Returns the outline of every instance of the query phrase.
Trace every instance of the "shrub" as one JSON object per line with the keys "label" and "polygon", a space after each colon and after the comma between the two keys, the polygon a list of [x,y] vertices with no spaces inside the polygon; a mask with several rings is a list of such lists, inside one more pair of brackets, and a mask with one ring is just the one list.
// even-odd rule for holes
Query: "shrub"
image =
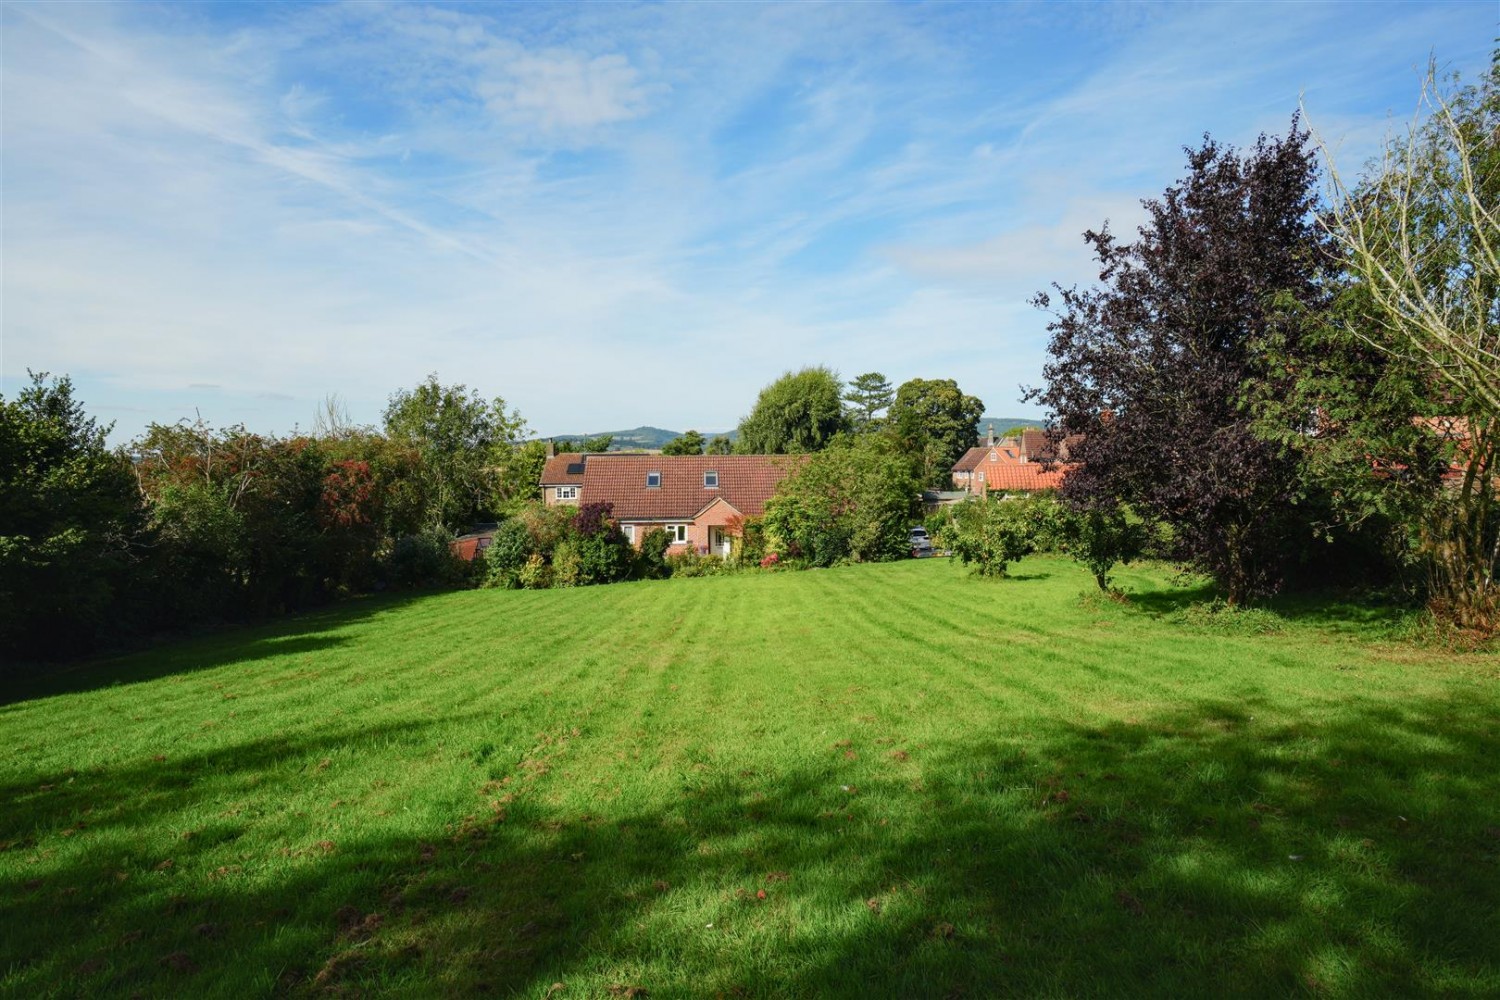
{"label": "shrub", "polygon": [[578,559],[577,582],[581,585],[601,584],[620,581],[629,577],[635,565],[635,553],[616,525],[611,521],[608,530],[591,536],[580,537],[571,543]]}
{"label": "shrub", "polygon": [[484,554],[484,572],[483,587],[511,588],[519,586],[519,574],[531,554],[532,536],[526,525],[515,517],[500,524],[493,537],[491,544]]}
{"label": "shrub", "polygon": [[[612,505],[608,503],[589,503],[581,506],[571,522],[570,555],[576,554],[577,565],[569,569],[576,585],[585,585],[615,582],[627,578],[634,567],[635,553],[612,516]],[[554,565],[559,561],[555,554]]]}
{"label": "shrub", "polygon": [[1051,531],[1048,508],[1027,498],[1021,499],[988,498],[968,502],[959,507],[950,526],[944,530],[950,550],[965,564],[973,564],[981,576],[1004,577],[1008,565],[1035,551],[1039,541],[1048,537]]}
{"label": "shrub", "polygon": [[732,534],[731,557],[737,564],[748,565],[759,563],[766,553],[767,540],[765,526],[760,518],[746,518],[737,515],[725,524],[725,530]]}
{"label": "shrub", "polygon": [[782,553],[791,554],[795,545],[812,566],[829,566],[845,558],[859,562],[895,559],[909,555],[908,523],[916,508],[919,486],[910,458],[900,452],[889,438],[877,435],[864,435],[855,439],[838,438],[828,449],[814,455],[780,484],[774,497],[767,503],[764,517],[765,531]]}
{"label": "shrub", "polygon": [[435,528],[398,539],[387,561],[387,571],[391,582],[398,587],[415,588],[451,586],[465,582],[473,568],[451,552],[447,530]]}
{"label": "shrub", "polygon": [[731,571],[731,567],[720,557],[690,550],[671,554],[665,557],[670,573],[673,577],[698,577],[720,575]]}
{"label": "shrub", "polygon": [[529,589],[546,589],[552,586],[553,570],[539,553],[532,553],[517,574],[517,581],[522,588]]}
{"label": "shrub", "polygon": [[573,509],[565,506],[549,507],[539,502],[528,504],[515,518],[523,524],[531,535],[530,552],[542,554],[545,558],[551,554],[562,539],[572,532],[572,522],[576,516]]}
{"label": "shrub", "polygon": [[581,585],[584,581],[582,574],[582,564],[577,541],[571,538],[567,538],[558,543],[553,551],[551,563],[552,573],[552,585],[558,587],[569,587]]}
{"label": "shrub", "polygon": [[1140,557],[1146,546],[1149,534],[1146,524],[1133,516],[1121,505],[1116,504],[1075,511],[1066,511],[1062,516],[1062,533],[1067,549],[1075,560],[1088,567],[1101,591],[1110,592],[1109,573],[1116,563],[1128,563]]}
{"label": "shrub", "polygon": [[637,560],[641,577],[648,579],[658,579],[667,577],[670,573],[665,554],[671,542],[663,529],[656,528],[646,533],[642,541]]}

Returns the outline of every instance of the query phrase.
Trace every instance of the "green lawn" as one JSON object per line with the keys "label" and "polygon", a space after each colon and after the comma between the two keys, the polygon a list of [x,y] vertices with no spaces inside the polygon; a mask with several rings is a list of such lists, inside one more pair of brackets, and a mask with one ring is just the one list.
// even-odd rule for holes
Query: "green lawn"
{"label": "green lawn", "polygon": [[1354,609],[1300,615],[1272,634],[1185,621],[1179,607],[1194,596],[1149,567],[1121,574],[1131,605],[1080,598],[1092,584],[1071,562],[1037,558],[1018,565],[1015,579],[982,582],[943,560],[545,592],[478,592],[355,602],[332,612],[185,643],[63,674],[49,689],[10,691],[0,715],[0,992],[14,996],[509,995],[536,997],[649,996],[1500,995],[1500,656],[1442,654],[1387,640]]}

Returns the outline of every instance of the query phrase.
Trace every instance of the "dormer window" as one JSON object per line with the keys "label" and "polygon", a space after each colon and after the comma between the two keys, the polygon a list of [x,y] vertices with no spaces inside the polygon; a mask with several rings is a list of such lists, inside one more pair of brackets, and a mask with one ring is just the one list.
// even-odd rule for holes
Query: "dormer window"
{"label": "dormer window", "polygon": [[718,475],[717,471],[710,470],[703,473],[703,485],[705,489],[714,489],[718,488]]}
{"label": "dormer window", "polygon": [[646,478],[646,484],[647,488],[660,488],[661,484],[661,471],[648,471]]}

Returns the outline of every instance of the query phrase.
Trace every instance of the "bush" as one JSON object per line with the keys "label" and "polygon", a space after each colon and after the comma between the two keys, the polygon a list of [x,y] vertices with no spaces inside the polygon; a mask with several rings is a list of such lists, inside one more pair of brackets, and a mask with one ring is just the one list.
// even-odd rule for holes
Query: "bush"
{"label": "bush", "polygon": [[567,538],[558,543],[552,554],[551,566],[552,572],[551,578],[553,587],[571,587],[583,584],[582,563],[577,541],[571,538]]}
{"label": "bush", "polygon": [[1109,574],[1116,563],[1128,563],[1142,555],[1149,539],[1148,526],[1129,512],[1122,504],[1075,511],[1066,511],[1061,514],[1062,534],[1067,549],[1075,560],[1088,567],[1101,591],[1110,592]]}
{"label": "bush", "polygon": [[670,540],[663,529],[655,528],[645,533],[637,559],[639,571],[642,578],[651,579],[660,579],[671,575],[665,554],[670,544]]}
{"label": "bush", "polygon": [[911,460],[883,435],[864,435],[855,439],[839,438],[827,449],[814,455],[780,484],[775,494],[767,504],[763,521],[770,545],[785,554],[792,555],[794,545],[811,566],[830,566],[844,559],[861,562],[897,559],[909,555],[908,524],[916,509],[920,489]]}
{"label": "bush", "polygon": [[446,530],[435,528],[399,539],[387,560],[388,577],[393,585],[404,588],[419,588],[453,586],[467,582],[474,569],[455,556],[450,549],[450,539]]}
{"label": "bush", "polygon": [[512,588],[520,586],[519,575],[531,554],[532,536],[526,525],[515,517],[500,524],[496,530],[489,547],[484,553],[484,565],[482,586],[496,588]]}
{"label": "bush", "polygon": [[1035,552],[1040,545],[1054,545],[1057,534],[1057,503],[1046,497],[986,498],[967,502],[959,506],[950,525],[944,528],[945,540],[952,552],[966,565],[973,564],[981,576],[1005,577],[1008,564]]}
{"label": "bush", "polygon": [[572,548],[577,557],[576,580],[578,586],[616,582],[628,578],[634,567],[636,554],[616,522],[612,518],[612,505],[607,503],[590,503],[582,506],[572,522]]}
{"label": "bush", "polygon": [[731,572],[732,568],[722,558],[689,550],[668,555],[666,561],[671,576],[688,578],[719,575]]}
{"label": "bush", "polygon": [[118,600],[131,592],[129,542],[140,523],[140,499],[128,461],[106,447],[107,426],[99,426],[72,397],[71,381],[31,372],[31,383],[12,402],[0,397],[0,662],[8,661],[7,651],[30,657],[47,658],[86,651],[119,627]]}
{"label": "bush", "polygon": [[765,526],[760,518],[747,518],[736,516],[727,523],[725,528],[732,535],[731,550],[731,559],[739,565],[753,565],[761,562],[766,553],[767,543]]}
{"label": "bush", "polygon": [[517,581],[523,589],[547,589],[552,586],[553,574],[552,567],[548,565],[540,554],[532,553],[517,574]]}

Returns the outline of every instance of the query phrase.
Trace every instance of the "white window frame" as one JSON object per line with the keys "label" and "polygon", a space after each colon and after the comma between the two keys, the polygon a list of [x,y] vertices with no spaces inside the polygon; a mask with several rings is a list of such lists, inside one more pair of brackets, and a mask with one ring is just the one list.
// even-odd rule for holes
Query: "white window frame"
{"label": "white window frame", "polygon": [[556,500],[574,499],[578,499],[579,491],[579,487],[575,485],[571,486],[558,486],[554,488],[555,491],[554,496]]}
{"label": "white window frame", "polygon": [[675,524],[667,524],[662,526],[669,539],[669,544],[686,544],[688,541],[688,530],[691,525],[684,523],[679,523]]}
{"label": "white window frame", "polygon": [[[661,489],[662,475],[660,471],[653,470],[647,472],[646,481],[646,487],[649,489]],[[656,481],[653,483],[653,477]]]}
{"label": "white window frame", "polygon": [[632,544],[635,543],[635,524],[625,524],[620,527],[622,527],[622,531],[626,540]]}
{"label": "white window frame", "polygon": [[[718,471],[714,470],[706,470],[703,474],[703,487],[706,489],[718,489],[719,483]],[[712,476],[712,482],[709,481]]]}

